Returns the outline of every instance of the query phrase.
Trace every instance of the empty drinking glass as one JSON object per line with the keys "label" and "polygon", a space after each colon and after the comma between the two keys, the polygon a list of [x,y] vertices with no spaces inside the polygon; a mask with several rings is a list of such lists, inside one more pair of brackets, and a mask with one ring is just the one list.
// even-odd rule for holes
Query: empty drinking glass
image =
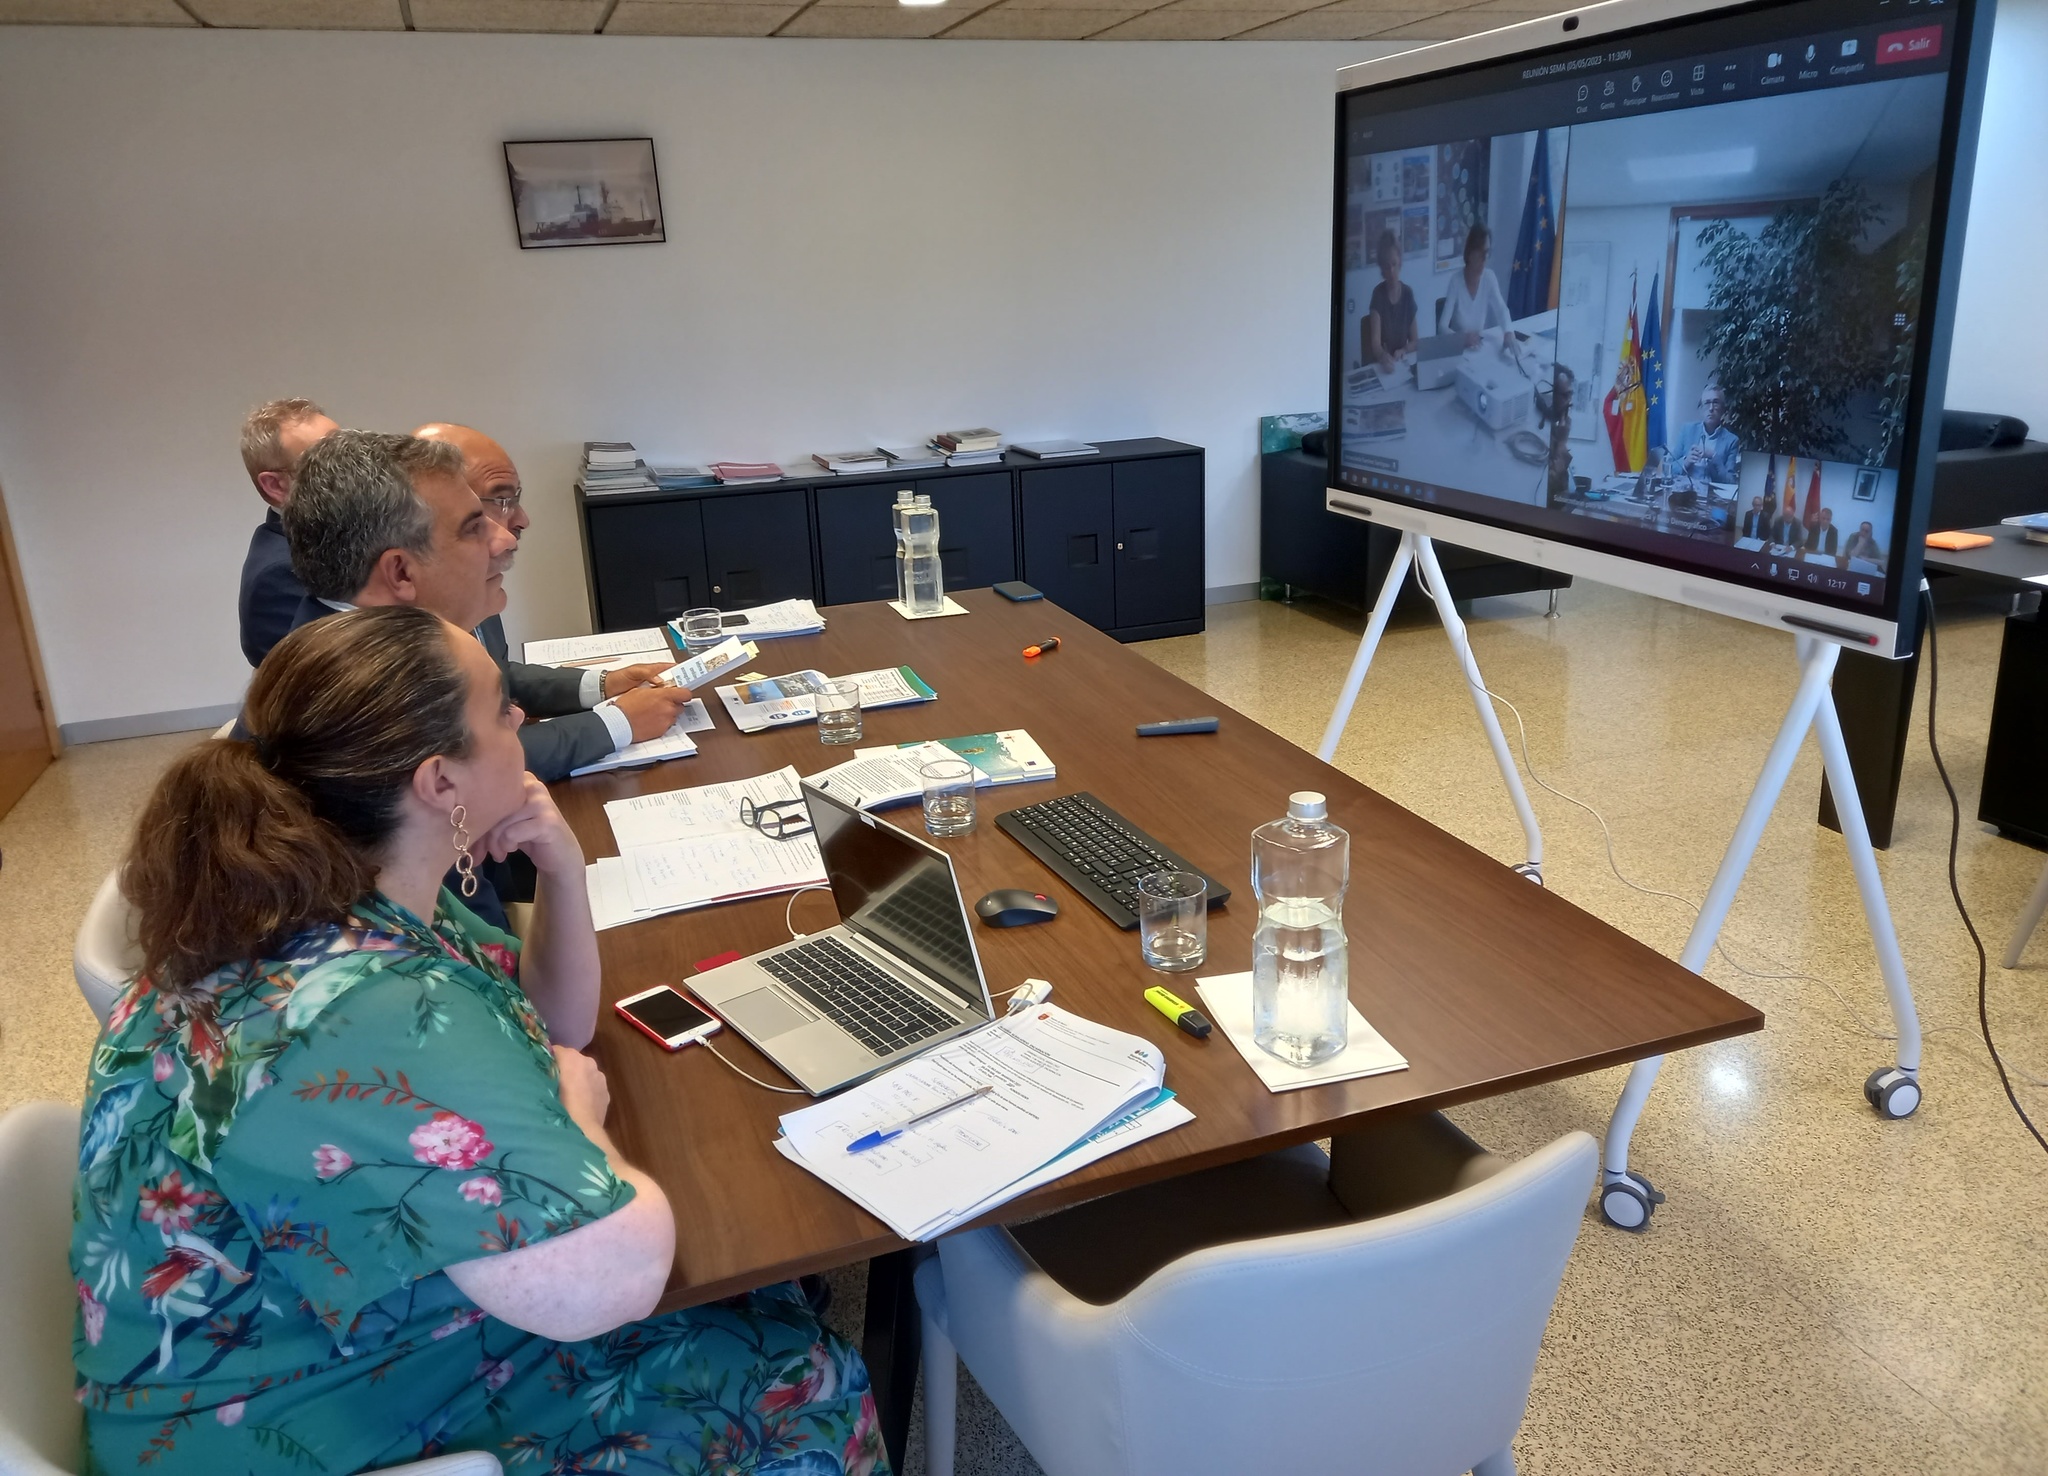
{"label": "empty drinking glass", "polygon": [[680,627],[685,648],[690,654],[695,655],[719,645],[724,638],[721,613],[717,608],[703,607],[685,611],[681,618]]}
{"label": "empty drinking glass", "polygon": [[1163,871],[1143,876],[1137,883],[1138,928],[1142,959],[1149,967],[1162,972],[1182,972],[1201,966],[1206,956],[1208,883],[1201,874],[1183,871]]}
{"label": "empty drinking glass", "polygon": [[921,766],[923,789],[923,810],[927,831],[934,836],[964,835],[973,831],[976,822],[975,767],[961,758],[929,761]]}
{"label": "empty drinking glass", "polygon": [[848,679],[824,682],[816,697],[818,729],[821,743],[831,746],[859,743],[864,733],[859,684]]}

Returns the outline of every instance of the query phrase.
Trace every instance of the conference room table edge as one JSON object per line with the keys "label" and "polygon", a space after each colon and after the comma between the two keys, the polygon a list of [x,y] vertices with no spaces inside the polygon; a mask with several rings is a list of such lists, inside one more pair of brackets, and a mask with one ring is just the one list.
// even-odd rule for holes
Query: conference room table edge
{"label": "conference room table edge", "polygon": [[[1761,1012],[1724,1028],[1685,1033],[1642,1050],[1613,1052],[1550,1070],[1516,1074],[1434,1097],[1384,1106],[1163,1162],[1127,1165],[1108,1182],[1085,1171],[1059,1179],[945,1232],[951,1234],[998,1225],[1018,1224],[1130,1189],[1343,1133],[1366,1123],[1447,1109],[1759,1031],[1766,1022]],[[933,1243],[904,1241],[876,1220],[880,1233],[871,1239],[818,1255],[791,1259],[760,1273],[666,1290],[656,1310],[664,1313],[720,1300],[767,1285],[834,1270],[859,1262]]]}
{"label": "conference room table edge", "polygon": [[[1248,1137],[1154,1161],[1146,1156],[1142,1143],[1005,1203],[957,1228],[962,1230],[1029,1220],[1121,1191],[1354,1129],[1371,1120],[1439,1110],[1761,1030],[1765,1019],[1760,1010],[1708,985],[1736,1006],[1711,1025],[1631,1040],[1626,1046],[1594,1052],[1523,1071],[1509,1072],[1460,1083],[1454,1088],[1372,1105],[1331,1117],[1308,1113],[1311,1120],[1273,1128]],[[686,1206],[678,1205],[679,1231],[677,1263],[656,1311],[667,1312],[720,1300],[766,1285],[890,1256],[913,1247],[856,1205],[841,1200],[846,1212],[872,1229],[873,1233],[841,1240],[826,1250],[762,1262],[730,1275],[690,1281],[684,1265],[690,1230]],[[577,795],[576,803],[563,805],[584,842],[588,858],[618,852],[606,828],[600,841],[592,828],[606,826],[600,801],[589,798],[593,791],[590,779],[574,779],[554,785],[557,795]],[[609,1002],[632,988],[643,988],[656,980],[636,977],[625,984],[607,983],[597,1045],[600,1062],[611,1068],[604,1059],[607,1040],[650,1050],[655,1048],[617,1022]],[[624,775],[651,775],[655,781],[644,786],[645,792],[717,781],[692,772],[692,760],[681,760],[611,775],[592,776],[610,788]],[[761,655],[750,665],[758,670],[787,671],[813,663],[813,645],[804,638],[761,642]],[[1041,789],[1064,794],[1077,787],[1061,778],[1048,785],[1026,785],[982,794],[984,827],[995,811],[1033,802]],[[1044,611],[1049,618],[1035,621],[1051,630],[1063,627],[1062,634],[1074,647],[1091,638],[1109,644],[1116,644],[1080,622],[1047,602],[1016,607],[1019,612]],[[647,1166],[633,1151],[647,1125],[622,1118],[615,1110],[609,1128],[630,1161]],[[752,1046],[728,1031],[717,1038],[728,1053],[749,1071],[773,1070]],[[1241,723],[1278,737],[1251,718],[1206,695],[1201,709],[1224,717],[1226,733]],[[951,592],[971,611],[1003,612],[1006,603],[987,590]],[[627,927],[689,926],[716,914],[717,908],[672,914]],[[1363,1085],[1356,1081],[1286,1093],[1287,1098],[1302,1100]],[[721,713],[716,719],[721,731],[700,737],[712,740],[751,742],[754,738],[730,732],[730,719]],[[1200,1044],[1201,1050],[1231,1052],[1233,1048],[1220,1035]],[[975,731],[940,719],[930,725],[933,732]],[[1256,908],[1248,884],[1231,908]],[[863,606],[825,607],[828,628],[831,620]],[[1059,746],[1034,731],[1052,754],[1056,765],[1060,762]],[[775,1157],[769,1159],[777,1169],[801,1174],[802,1170]],[[1150,671],[1184,686],[1183,680],[1147,662]],[[1307,763],[1320,764],[1313,754],[1297,745],[1290,745]],[[789,1109],[801,1108],[809,1098],[784,1098]],[[911,641],[904,642],[908,664],[917,665]],[[1065,898],[1067,909],[1087,909],[1078,898]],[[1248,1069],[1243,1080],[1248,1091],[1258,1088]],[[828,750],[814,768],[836,760]],[[936,679],[942,706],[946,683]],[[707,691],[707,702],[716,711],[718,701]],[[1676,968],[1659,954],[1657,962]],[[764,899],[780,906],[782,897]],[[940,623],[953,626],[958,616]],[[916,811],[908,811],[914,827]],[[686,985],[686,977],[670,981]],[[822,1193],[836,1193],[820,1184]]]}

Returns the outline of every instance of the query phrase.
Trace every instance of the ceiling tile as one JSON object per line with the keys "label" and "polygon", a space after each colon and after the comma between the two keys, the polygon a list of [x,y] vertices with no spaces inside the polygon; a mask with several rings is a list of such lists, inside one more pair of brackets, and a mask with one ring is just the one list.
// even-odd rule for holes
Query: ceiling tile
{"label": "ceiling tile", "polygon": [[948,39],[1080,39],[1143,12],[1135,8],[1116,10],[1065,8],[1021,9],[1002,4],[984,11],[945,33]]}
{"label": "ceiling tile", "polygon": [[606,28],[606,35],[767,36],[801,8],[794,0],[781,0],[772,4],[711,3],[676,3],[672,0],[622,0]]}
{"label": "ceiling tile", "polygon": [[171,0],[0,0],[0,24],[129,25],[158,26],[196,26],[197,22]]}
{"label": "ceiling tile", "polygon": [[1101,40],[1217,40],[1282,19],[1293,12],[1269,9],[1253,12],[1185,9],[1177,4],[1142,14],[1099,35]]}
{"label": "ceiling tile", "polygon": [[608,0],[410,0],[415,29],[422,31],[488,31],[538,33],[557,32],[594,32],[604,14]]}
{"label": "ceiling tile", "polygon": [[1433,12],[1389,12],[1378,9],[1347,9],[1331,7],[1296,14],[1244,34],[1239,40],[1350,40],[1374,37],[1392,27],[1430,18]]}
{"label": "ceiling tile", "polygon": [[1115,12],[1114,17],[1104,14],[1097,28],[1143,13],[1146,7],[1141,0],[1002,0],[997,11],[1067,10],[1076,11]]}
{"label": "ceiling tile", "polygon": [[905,6],[892,2],[888,5],[816,4],[800,12],[775,34],[788,37],[926,38],[958,21],[969,9],[965,6]]}
{"label": "ceiling tile", "polygon": [[193,12],[209,26],[224,28],[255,28],[321,30],[372,29],[403,30],[404,20],[397,0],[186,0]]}

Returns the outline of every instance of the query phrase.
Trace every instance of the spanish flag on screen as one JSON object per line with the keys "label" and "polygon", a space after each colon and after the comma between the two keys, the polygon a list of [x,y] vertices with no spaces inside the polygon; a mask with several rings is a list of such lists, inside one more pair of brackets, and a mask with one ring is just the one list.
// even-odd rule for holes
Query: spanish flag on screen
{"label": "spanish flag on screen", "polygon": [[1618,471],[1637,472],[1642,470],[1646,457],[1646,406],[1643,385],[1635,290],[1633,282],[1623,344],[1614,385],[1603,401],[1603,414],[1609,434],[1614,464]]}

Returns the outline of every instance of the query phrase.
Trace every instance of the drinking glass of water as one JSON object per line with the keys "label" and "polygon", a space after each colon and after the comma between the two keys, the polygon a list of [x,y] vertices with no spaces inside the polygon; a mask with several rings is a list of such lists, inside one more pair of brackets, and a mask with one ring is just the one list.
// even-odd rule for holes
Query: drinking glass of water
{"label": "drinking glass of water", "polygon": [[717,608],[703,607],[685,611],[681,618],[680,627],[685,648],[692,656],[719,645],[724,638],[721,613]]}
{"label": "drinking glass of water", "polygon": [[1206,958],[1208,883],[1200,874],[1183,871],[1162,871],[1141,877],[1137,884],[1138,928],[1142,959],[1152,969],[1168,973],[1184,972],[1200,966]]}
{"label": "drinking glass of water", "polygon": [[927,762],[921,766],[924,820],[929,834],[942,837],[968,834],[974,829],[977,816],[974,766],[962,759],[946,759]]}
{"label": "drinking glass of water", "polygon": [[858,743],[864,734],[859,684],[848,679],[825,682],[816,695],[817,723],[821,744],[836,746]]}

